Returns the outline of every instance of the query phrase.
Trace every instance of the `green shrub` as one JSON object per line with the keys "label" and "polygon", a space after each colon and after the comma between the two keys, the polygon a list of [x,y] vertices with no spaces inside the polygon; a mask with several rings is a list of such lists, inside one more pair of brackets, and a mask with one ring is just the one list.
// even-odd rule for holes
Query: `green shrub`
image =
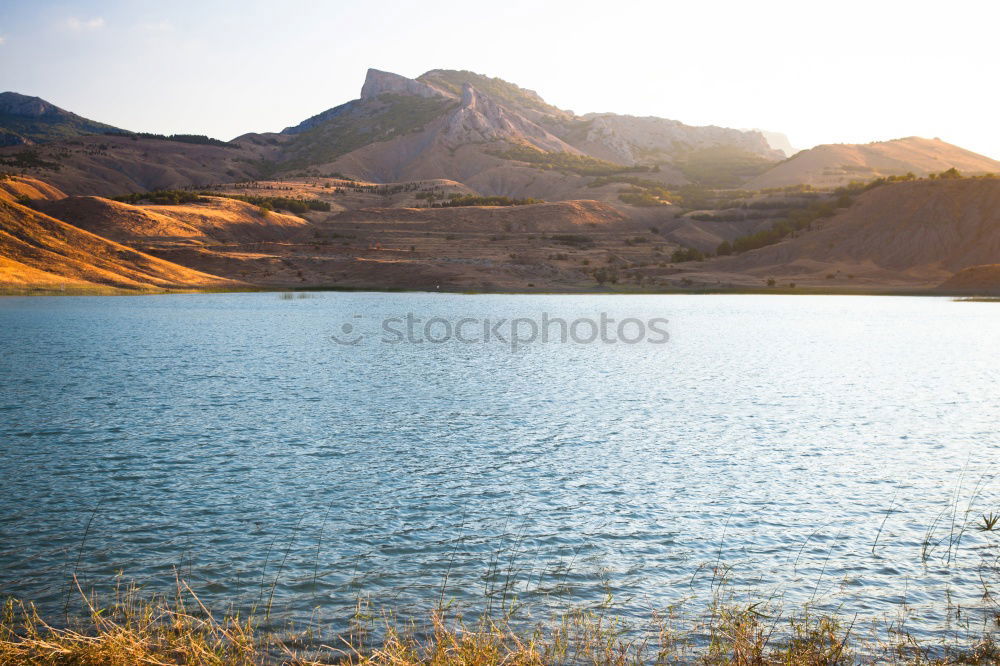
{"label": "green shrub", "polygon": [[147,203],[162,205],[174,205],[192,203],[204,203],[207,201],[198,193],[185,190],[155,190],[142,193],[134,193],[113,197],[114,200],[130,204]]}
{"label": "green shrub", "polygon": [[224,194],[206,192],[205,194],[238,200],[271,210],[281,210],[299,215],[312,211],[330,211],[332,206],[327,202],[315,199],[299,199],[287,197],[278,197]]}
{"label": "green shrub", "polygon": [[620,192],[618,196],[619,200],[627,204],[639,207],[652,207],[669,205],[669,201],[663,201],[656,194],[634,188]]}
{"label": "green shrub", "polygon": [[682,263],[692,261],[701,261],[705,259],[705,254],[695,248],[679,248],[672,253],[671,258],[671,263]]}
{"label": "green shrub", "polygon": [[594,243],[590,237],[578,234],[555,234],[549,237],[554,242],[567,245],[582,247],[592,246]]}
{"label": "green shrub", "polygon": [[209,145],[227,148],[236,148],[233,144],[203,135],[181,134],[166,135],[160,134],[141,132],[137,133],[122,131],[111,131],[103,133],[108,136],[122,136],[135,140],[140,139],[148,139],[179,142],[184,143],[202,145]]}
{"label": "green shrub", "polygon": [[438,208],[445,207],[488,206],[512,206],[529,205],[543,203],[543,200],[531,198],[516,199],[504,196],[450,195],[448,200],[440,203],[432,203],[432,207]]}

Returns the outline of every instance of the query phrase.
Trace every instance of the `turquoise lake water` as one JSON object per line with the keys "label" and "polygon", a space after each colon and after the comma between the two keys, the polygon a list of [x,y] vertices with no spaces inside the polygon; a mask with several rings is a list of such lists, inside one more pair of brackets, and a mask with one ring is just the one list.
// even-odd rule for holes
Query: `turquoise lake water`
{"label": "turquoise lake water", "polygon": [[[740,601],[767,599],[789,611],[808,603],[823,611],[906,628],[923,642],[982,627],[993,604],[982,596],[997,583],[1000,534],[975,530],[981,514],[1000,511],[997,463],[1000,458],[1000,305],[933,298],[809,296],[589,296],[320,293],[289,299],[273,293],[0,299],[0,594],[31,598],[47,609],[62,609],[73,573],[85,587],[107,588],[119,573],[154,590],[170,590],[177,571],[208,603],[251,606],[274,593],[274,617],[343,627],[360,594],[379,606],[418,612],[444,599],[470,610],[516,607],[527,620],[607,602],[628,619],[678,603],[694,612],[720,590]],[[637,342],[562,342],[552,319],[599,321],[603,312]],[[550,340],[510,343],[511,319],[524,338],[545,316],[552,327]],[[655,318],[668,334],[652,342],[638,332]],[[482,340],[485,319],[496,325],[501,339]],[[406,340],[406,314],[417,322],[413,342]],[[461,319],[466,341],[453,337]],[[585,341],[589,322],[574,330]]]}

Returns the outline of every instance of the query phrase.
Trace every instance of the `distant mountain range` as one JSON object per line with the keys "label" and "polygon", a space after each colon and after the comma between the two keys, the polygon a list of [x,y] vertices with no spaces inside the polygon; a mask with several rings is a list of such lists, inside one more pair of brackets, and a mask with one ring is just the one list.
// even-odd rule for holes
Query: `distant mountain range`
{"label": "distant mountain range", "polygon": [[193,186],[250,178],[340,174],[367,181],[388,182],[442,178],[459,182],[480,194],[563,200],[590,198],[628,206],[618,195],[624,187],[640,188],[647,204],[655,204],[656,188],[695,185],[714,188],[761,188],[803,184],[828,186],[885,175],[912,172],[919,176],[953,167],[968,173],[1000,171],[999,162],[940,141],[912,138],[874,144],[820,146],[786,158],[791,147],[783,135],[755,130],[691,126],[675,120],[604,113],[579,116],[547,104],[538,94],[502,80],[465,71],[432,70],[415,79],[373,69],[368,72],[359,98],[318,114],[280,132],[249,133],[226,143],[201,137],[165,137],[130,134],[106,124],[83,118],[39,99],[12,93],[0,93],[0,142],[14,145],[0,151],[0,165],[40,175],[69,192],[109,194],[166,187]]}
{"label": "distant mountain range", "polygon": [[[1000,172],[1000,162],[935,139],[913,137],[861,145],[825,145],[794,153],[783,135],[608,113],[577,115],[550,105],[535,92],[469,71],[432,70],[414,79],[372,69],[358,97],[278,132],[249,133],[226,142],[202,136],[135,134],[75,115],[39,99],[7,92],[0,95],[0,146],[0,289],[166,289],[256,287],[312,287],[586,291],[614,284],[633,290],[797,288],[846,292],[931,290],[946,281],[955,292],[1000,292],[1000,178],[968,177]],[[148,194],[160,189],[192,191]]]}
{"label": "distant mountain range", "polygon": [[301,173],[315,175],[334,172],[379,182],[442,178],[458,181],[483,194],[560,199],[593,198],[586,190],[594,178],[636,174],[660,184],[680,184],[716,179],[712,184],[738,185],[742,176],[756,175],[783,158],[759,132],[713,127],[694,127],[672,120],[604,114],[577,116],[548,104],[535,93],[509,83],[465,71],[433,70],[414,80],[379,70],[369,70],[360,98],[324,112],[278,134],[251,134],[236,139],[237,144],[275,145],[274,173]]}

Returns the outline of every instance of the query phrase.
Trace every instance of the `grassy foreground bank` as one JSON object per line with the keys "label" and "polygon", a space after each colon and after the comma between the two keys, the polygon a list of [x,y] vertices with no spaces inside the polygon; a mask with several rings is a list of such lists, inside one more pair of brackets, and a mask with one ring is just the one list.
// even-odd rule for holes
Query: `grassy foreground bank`
{"label": "grassy foreground bank", "polygon": [[745,607],[713,604],[697,626],[680,631],[671,615],[652,613],[645,631],[626,630],[626,624],[613,616],[591,611],[577,611],[527,628],[485,615],[470,622],[441,610],[431,612],[423,623],[402,622],[389,613],[377,614],[360,604],[349,632],[326,642],[313,630],[265,629],[260,615],[216,617],[183,580],[178,582],[175,596],[145,598],[135,586],[120,590],[103,604],[77,588],[84,612],[55,626],[28,602],[8,598],[0,618],[0,664],[76,665],[189,664],[210,665],[321,664],[475,666],[588,664],[596,666],[620,666],[644,664],[827,665],[842,664],[1000,664],[1000,646],[988,634],[963,646],[922,647],[906,635],[891,643],[868,638],[857,619],[847,624],[837,618],[803,613],[797,616],[772,615],[756,604]]}

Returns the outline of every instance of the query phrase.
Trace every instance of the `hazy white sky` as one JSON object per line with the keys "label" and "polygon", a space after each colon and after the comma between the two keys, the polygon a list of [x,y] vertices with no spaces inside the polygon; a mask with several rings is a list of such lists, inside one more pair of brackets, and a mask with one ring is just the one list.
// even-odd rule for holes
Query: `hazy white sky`
{"label": "hazy white sky", "polygon": [[1000,159],[1000,93],[998,87],[1000,4],[997,0],[955,1],[699,2],[493,0],[489,2],[432,0],[235,2],[134,0],[45,2],[41,0],[0,0],[0,88],[38,96],[92,119],[139,131],[200,133],[227,139],[249,131],[275,131],[358,96],[368,66],[413,76],[434,68],[465,69],[500,77],[539,92],[549,103],[578,112],[602,111],[668,117],[688,123],[783,131],[797,148],[832,142],[864,142],[913,135],[936,137]]}

